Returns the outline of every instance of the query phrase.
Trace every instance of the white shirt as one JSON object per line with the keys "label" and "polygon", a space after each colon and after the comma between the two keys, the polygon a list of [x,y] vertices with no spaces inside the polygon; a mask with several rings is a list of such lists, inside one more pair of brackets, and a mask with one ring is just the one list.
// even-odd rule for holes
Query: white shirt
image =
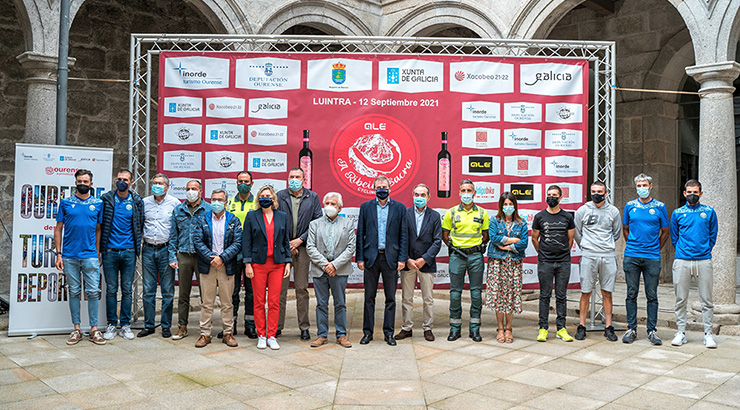
{"label": "white shirt", "polygon": [[219,219],[215,212],[211,212],[212,216],[212,251],[217,255],[221,255],[224,250],[224,243],[226,216],[226,212],[223,212]]}
{"label": "white shirt", "polygon": [[161,202],[157,202],[153,195],[144,198],[143,201],[145,209],[145,216],[143,234],[144,241],[153,245],[159,245],[168,243],[171,225],[171,218],[174,208],[181,203],[176,197],[166,194]]}

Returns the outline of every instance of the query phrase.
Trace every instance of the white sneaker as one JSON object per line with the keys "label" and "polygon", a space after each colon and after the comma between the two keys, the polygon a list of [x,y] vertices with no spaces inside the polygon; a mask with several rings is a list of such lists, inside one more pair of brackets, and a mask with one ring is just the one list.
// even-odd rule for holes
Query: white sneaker
{"label": "white sneaker", "polygon": [[111,324],[108,324],[105,331],[103,335],[103,339],[108,340],[112,340],[116,335],[116,326]]}
{"label": "white sneaker", "polygon": [[275,337],[270,337],[267,341],[268,346],[273,350],[279,350],[280,348],[280,347]]}
{"label": "white sneaker", "polygon": [[132,331],[131,330],[130,326],[126,325],[127,326],[122,326],[119,332],[119,335],[126,340],[130,340],[134,339],[134,335]]}
{"label": "white sneaker", "polygon": [[266,349],[267,345],[267,338],[263,336],[261,336],[258,338],[257,347],[259,349]]}
{"label": "white sneaker", "polygon": [[712,334],[708,333],[704,335],[704,343],[707,348],[709,348],[713,349],[717,347],[717,345],[714,339]]}
{"label": "white sneaker", "polygon": [[684,332],[677,331],[675,335],[671,342],[672,346],[680,346],[687,343],[687,340]]}

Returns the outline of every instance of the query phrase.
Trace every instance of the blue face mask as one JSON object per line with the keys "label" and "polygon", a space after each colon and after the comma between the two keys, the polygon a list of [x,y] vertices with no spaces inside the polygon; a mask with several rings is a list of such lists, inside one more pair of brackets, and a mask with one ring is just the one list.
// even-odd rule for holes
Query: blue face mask
{"label": "blue face mask", "polygon": [[515,211],[515,207],[512,205],[504,205],[502,208],[503,213],[507,216],[511,216],[514,212]]}
{"label": "blue face mask", "polygon": [[126,191],[129,187],[129,184],[124,181],[117,181],[116,184],[117,190],[122,192]]}
{"label": "blue face mask", "polygon": [[165,186],[156,184],[151,186],[151,190],[152,194],[156,196],[163,195],[165,191]]}
{"label": "blue face mask", "polygon": [[376,197],[381,200],[384,200],[389,197],[389,190],[385,188],[380,188],[376,189]]}
{"label": "blue face mask", "polygon": [[427,199],[422,197],[415,197],[414,199],[414,203],[416,207],[421,208],[425,207],[427,203]]}
{"label": "blue face mask", "polygon": [[462,193],[464,194],[460,194],[461,201],[465,204],[469,204],[473,202],[473,194],[471,193]]}
{"label": "blue face mask", "polygon": [[211,209],[212,209],[214,213],[219,213],[223,211],[225,207],[225,206],[224,202],[220,201],[212,201],[211,204]]}
{"label": "blue face mask", "polygon": [[641,188],[637,188],[637,192],[638,196],[642,199],[646,199],[650,194],[650,189],[646,187],[639,187]]}
{"label": "blue face mask", "polygon": [[260,206],[263,208],[268,208],[272,206],[273,205],[273,201],[272,198],[262,197],[258,200]]}
{"label": "blue face mask", "polygon": [[290,190],[295,192],[296,191],[300,190],[302,186],[302,181],[297,179],[290,179],[288,182],[288,186]]}

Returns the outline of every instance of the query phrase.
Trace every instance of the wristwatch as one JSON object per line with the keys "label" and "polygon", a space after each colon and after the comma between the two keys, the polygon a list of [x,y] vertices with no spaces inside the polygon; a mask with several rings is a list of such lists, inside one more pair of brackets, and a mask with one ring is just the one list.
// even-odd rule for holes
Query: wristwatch
{"label": "wristwatch", "polygon": [[62,252],[60,251],[56,251],[55,249],[54,254],[57,256],[62,256]]}

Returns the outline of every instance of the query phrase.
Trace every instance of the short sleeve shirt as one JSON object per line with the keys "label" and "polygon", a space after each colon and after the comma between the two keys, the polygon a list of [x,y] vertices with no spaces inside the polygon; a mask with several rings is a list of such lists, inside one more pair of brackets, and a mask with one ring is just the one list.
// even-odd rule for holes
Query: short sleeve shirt
{"label": "short sleeve shirt", "polygon": [[532,230],[540,230],[539,244],[538,261],[543,262],[569,262],[571,258],[568,235],[568,230],[575,229],[574,218],[570,213],[562,209],[556,214],[552,214],[545,209],[535,215],[532,225]]}
{"label": "short sleeve shirt", "polygon": [[97,258],[96,239],[96,225],[102,223],[103,208],[103,204],[101,200],[92,196],[82,200],[76,195],[69,198],[63,199],[60,203],[56,221],[63,223],[64,229],[63,235],[62,252],[64,259],[82,259]]}
{"label": "short sleeve shirt", "polygon": [[625,206],[622,223],[628,226],[629,230],[624,256],[635,257],[650,259],[660,259],[660,229],[669,227],[669,221],[666,207],[664,203],[652,198],[649,202],[645,203],[637,199],[628,202]]}
{"label": "short sleeve shirt", "polygon": [[450,240],[453,246],[460,248],[468,248],[477,246],[482,244],[482,232],[489,230],[489,218],[488,213],[483,209],[474,204],[470,211],[466,211],[461,204],[446,211],[442,223],[442,229],[450,232]]}
{"label": "short sleeve shirt", "polygon": [[114,195],[114,211],[110,235],[107,246],[110,249],[134,249],[133,225],[132,221],[133,211],[133,202],[130,192],[126,198],[121,198],[116,192]]}

